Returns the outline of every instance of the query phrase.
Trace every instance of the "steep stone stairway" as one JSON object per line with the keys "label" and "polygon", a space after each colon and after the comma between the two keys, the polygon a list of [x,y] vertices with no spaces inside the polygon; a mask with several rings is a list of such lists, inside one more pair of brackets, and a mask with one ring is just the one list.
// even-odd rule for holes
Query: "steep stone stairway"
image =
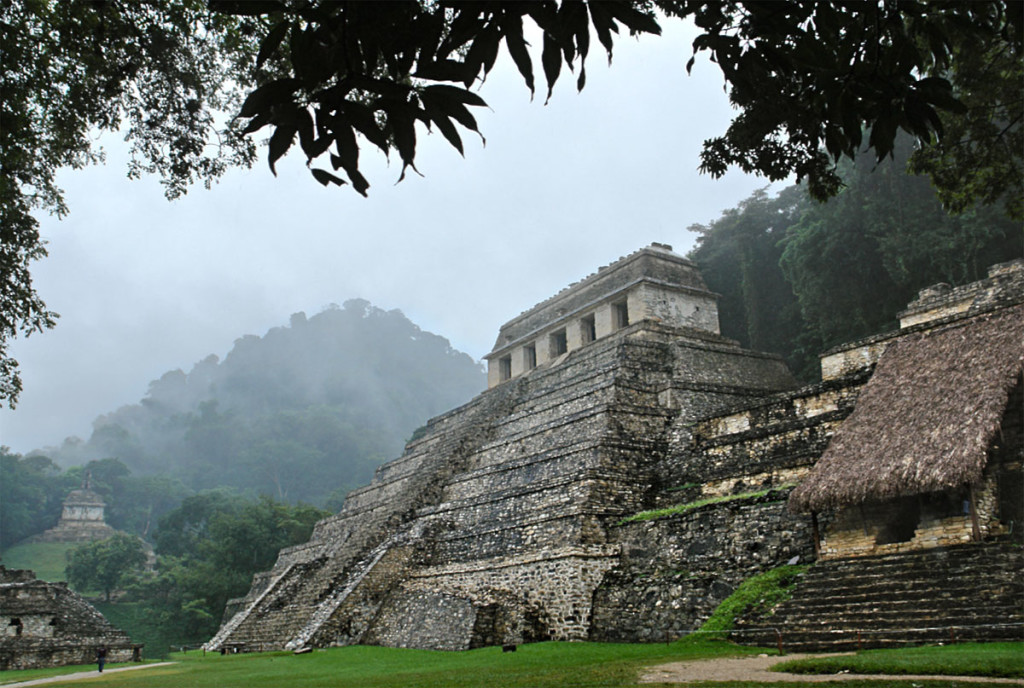
{"label": "steep stone stairway", "polygon": [[780,642],[786,651],[848,650],[930,643],[1024,640],[1024,549],[1017,543],[989,542],[934,550],[821,561],[811,568],[793,590],[792,598],[778,606],[770,617],[740,619],[731,639],[741,644],[774,647]]}

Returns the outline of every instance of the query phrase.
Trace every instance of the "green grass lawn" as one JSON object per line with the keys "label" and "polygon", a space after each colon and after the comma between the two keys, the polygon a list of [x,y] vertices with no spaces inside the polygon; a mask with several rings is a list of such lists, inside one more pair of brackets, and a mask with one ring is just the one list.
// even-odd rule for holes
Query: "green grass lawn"
{"label": "green grass lawn", "polygon": [[849,656],[824,657],[790,661],[775,666],[773,670],[805,674],[833,674],[843,671],[861,674],[881,673],[894,675],[907,674],[927,674],[967,676],[1024,677],[1024,643],[965,643],[956,645],[915,647],[889,650],[868,650]]}
{"label": "green grass lawn", "polygon": [[139,602],[114,602],[108,603],[96,600],[89,601],[111,624],[127,633],[134,643],[144,644],[143,657],[148,660],[165,659],[170,653],[172,648],[179,648],[185,645],[195,644],[195,638],[184,638],[170,633],[159,623],[159,619],[152,619],[150,612]]}
{"label": "green grass lawn", "polygon": [[[276,653],[224,656],[194,652],[173,655],[176,664],[128,673],[97,675],[86,684],[91,687],[148,688],[281,688],[296,686],[312,688],[366,687],[371,688],[460,688],[490,686],[505,688],[617,687],[636,686],[636,677],[644,667],[664,662],[758,653],[762,650],[734,646],[724,642],[683,642],[670,644],[635,645],[592,643],[543,643],[520,646],[516,653],[504,653],[497,647],[464,652],[440,652],[359,646],[324,650],[298,656],[287,653]],[[862,679],[842,682],[815,683],[795,682],[786,686],[828,686],[852,688],[891,686],[902,688],[970,688],[977,685],[948,680],[922,682]],[[758,683],[706,683],[724,688],[750,688]],[[23,680],[24,671],[4,673],[3,680]],[[50,688],[75,686],[75,682],[54,682]]]}
{"label": "green grass lawn", "polygon": [[2,553],[2,564],[9,569],[30,569],[34,571],[38,579],[53,582],[67,580],[64,573],[66,562],[65,553],[82,543],[32,543],[16,545],[9,548]]}
{"label": "green grass lawn", "polygon": [[[97,671],[97,664],[89,665],[71,665],[67,666],[43,669],[35,669],[0,672],[0,686],[7,684],[80,672],[85,671]],[[120,664],[106,664],[105,669],[129,666],[133,666],[133,664],[118,663]]]}

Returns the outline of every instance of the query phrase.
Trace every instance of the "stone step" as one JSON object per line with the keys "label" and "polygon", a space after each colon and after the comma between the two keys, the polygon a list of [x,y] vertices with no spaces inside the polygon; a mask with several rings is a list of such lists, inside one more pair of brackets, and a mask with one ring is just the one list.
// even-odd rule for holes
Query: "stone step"
{"label": "stone step", "polygon": [[959,587],[955,589],[915,588],[906,590],[883,592],[867,590],[861,591],[829,590],[826,595],[816,595],[807,591],[801,591],[800,597],[790,601],[785,608],[791,611],[800,609],[819,610],[867,605],[910,606],[920,604],[949,604],[956,605],[962,603],[968,606],[976,606],[978,598],[983,597],[987,600],[1001,600],[1021,603],[1024,607],[1024,586],[1016,585],[1008,586],[1004,588],[990,587]]}
{"label": "stone step", "polygon": [[847,558],[821,561],[821,565],[838,575],[848,572],[882,571],[893,568],[904,569],[919,568],[929,570],[938,567],[959,567],[966,563],[980,562],[1010,565],[1018,565],[1024,561],[1024,552],[1017,545],[997,543],[990,545],[966,545],[956,548],[949,548],[927,552],[909,552],[905,553]]}
{"label": "stone step", "polygon": [[972,581],[983,581],[1006,575],[1011,576],[1024,568],[1024,562],[1008,562],[1004,564],[976,564],[972,566],[946,567],[936,566],[914,570],[903,570],[893,569],[881,571],[867,567],[858,571],[854,570],[839,572],[825,564],[821,564],[810,570],[801,580],[800,586],[808,590],[844,588],[843,589],[891,587],[911,587],[922,584],[932,585],[938,577],[945,578],[950,585],[963,584]]}
{"label": "stone step", "polygon": [[898,573],[905,575],[930,575],[940,571],[949,572],[983,570],[1010,570],[1019,569],[1024,562],[1024,557],[990,556],[980,554],[972,558],[951,560],[945,559],[928,560],[924,559],[902,564],[896,561],[881,563],[877,562],[860,565],[843,563],[822,562],[807,575],[813,579],[826,573],[831,577],[840,579],[860,576],[881,577]]}
{"label": "stone step", "polygon": [[942,567],[956,567],[975,562],[1014,562],[1022,559],[1022,553],[1013,545],[995,545],[990,548],[974,545],[963,545],[964,552],[952,553],[947,549],[938,551],[931,555],[915,553],[895,554],[880,556],[853,557],[842,559],[825,560],[820,563],[838,573],[849,571],[894,568],[905,569]]}
{"label": "stone step", "polygon": [[1013,584],[1003,586],[940,588],[936,586],[930,588],[918,587],[907,589],[891,588],[880,590],[865,588],[854,590],[845,590],[838,588],[816,591],[799,590],[798,594],[785,604],[785,609],[798,608],[818,609],[844,605],[924,603],[934,602],[955,603],[965,600],[975,605],[979,599],[992,600],[1017,600],[1024,601],[1024,590]]}
{"label": "stone step", "polygon": [[939,550],[930,555],[910,553],[875,556],[850,557],[841,559],[824,559],[821,564],[837,572],[877,569],[898,568],[902,569],[929,568],[936,566],[954,567],[975,562],[1009,562],[1020,561],[1024,555],[1015,545],[994,545],[988,548],[976,545],[963,545],[964,552],[951,553],[949,549]]}
{"label": "stone step", "polygon": [[983,580],[993,577],[1009,575],[1024,569],[1024,565],[986,566],[934,567],[929,570],[900,570],[876,571],[868,569],[856,574],[850,573],[837,573],[825,568],[803,577],[802,584],[809,589],[820,587],[872,587],[890,585],[909,587],[918,582],[931,582],[941,577],[949,581],[954,586],[958,581]]}
{"label": "stone step", "polygon": [[791,617],[805,615],[813,617],[817,616],[878,611],[890,611],[905,614],[919,612],[935,613],[949,610],[950,613],[958,613],[962,610],[997,608],[1024,609],[1024,599],[1018,596],[996,596],[980,599],[976,596],[949,598],[937,597],[928,599],[886,600],[881,599],[856,601],[835,600],[827,604],[815,604],[800,600],[777,608],[773,614],[777,617]]}
{"label": "stone step", "polygon": [[1024,584],[1019,573],[1024,569],[1024,551],[1018,546],[997,542],[927,551],[823,561],[811,568],[798,582],[790,599],[782,604],[766,619],[738,621],[736,642],[774,646],[778,642],[775,631],[757,630],[758,626],[779,628],[787,648],[809,650],[856,649],[858,630],[862,647],[896,646],[909,643],[950,642],[949,627],[954,627],[953,638],[985,640],[1008,640],[1024,638]]}
{"label": "stone step", "polygon": [[[809,619],[817,623],[821,620],[837,621],[850,618],[860,618],[866,616],[893,616],[897,618],[930,618],[934,617],[951,618],[964,615],[975,616],[983,615],[1004,617],[1016,620],[1024,620],[1024,605],[1020,599],[985,600],[982,604],[976,599],[945,603],[914,603],[872,604],[866,603],[846,605],[836,605],[821,608],[793,607],[780,608],[775,614],[768,618],[773,619],[773,623],[785,622],[796,622],[801,619]],[[756,625],[760,620],[750,620],[747,625]]]}
{"label": "stone step", "polygon": [[1006,605],[990,607],[986,605],[982,610],[965,608],[955,609],[906,610],[866,609],[855,612],[815,615],[789,615],[784,619],[774,620],[772,616],[761,622],[773,625],[777,623],[790,627],[869,627],[873,625],[889,628],[910,628],[921,626],[959,624],[972,625],[983,624],[1024,623],[1024,616],[1018,606]]}
{"label": "stone step", "polygon": [[824,577],[817,579],[801,579],[800,584],[801,589],[812,595],[831,594],[841,591],[855,594],[860,591],[883,592],[890,590],[908,592],[925,588],[934,588],[935,580],[942,579],[944,584],[941,588],[950,590],[963,589],[978,589],[979,585],[985,588],[1001,589],[1007,586],[1005,581],[1012,583],[1015,572],[1023,569],[1015,570],[989,570],[970,575],[947,576],[940,572],[928,577],[899,578],[868,576],[858,579],[831,579]]}

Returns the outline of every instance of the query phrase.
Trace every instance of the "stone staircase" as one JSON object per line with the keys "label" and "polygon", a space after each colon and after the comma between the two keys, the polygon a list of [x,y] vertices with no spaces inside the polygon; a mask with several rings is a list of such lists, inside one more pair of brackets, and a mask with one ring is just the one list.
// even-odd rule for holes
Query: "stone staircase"
{"label": "stone staircase", "polygon": [[796,586],[790,599],[778,606],[770,617],[740,619],[731,639],[741,644],[774,647],[780,642],[786,651],[817,651],[850,650],[918,644],[978,641],[1024,641],[1024,547],[1007,542],[989,542],[932,550],[822,561],[813,566]]}

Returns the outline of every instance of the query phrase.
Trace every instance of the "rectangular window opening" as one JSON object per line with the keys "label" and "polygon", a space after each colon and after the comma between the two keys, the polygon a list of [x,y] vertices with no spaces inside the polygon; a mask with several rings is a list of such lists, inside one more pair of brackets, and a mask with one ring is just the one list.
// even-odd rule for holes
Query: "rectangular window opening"
{"label": "rectangular window opening", "polygon": [[596,340],[596,327],[595,316],[592,314],[581,319],[580,323],[581,333],[581,337],[583,344],[587,344]]}
{"label": "rectangular window opening", "polygon": [[567,337],[565,329],[562,329],[551,334],[550,336],[549,349],[553,358],[561,355],[567,353]]}
{"label": "rectangular window opening", "polygon": [[533,370],[537,365],[537,357],[535,344],[531,344],[524,347],[524,370]]}
{"label": "rectangular window opening", "polygon": [[628,306],[626,300],[612,304],[613,314],[613,328],[616,330],[629,326],[629,319]]}
{"label": "rectangular window opening", "polygon": [[505,381],[511,378],[511,355],[502,357],[498,362],[499,368],[499,381]]}

